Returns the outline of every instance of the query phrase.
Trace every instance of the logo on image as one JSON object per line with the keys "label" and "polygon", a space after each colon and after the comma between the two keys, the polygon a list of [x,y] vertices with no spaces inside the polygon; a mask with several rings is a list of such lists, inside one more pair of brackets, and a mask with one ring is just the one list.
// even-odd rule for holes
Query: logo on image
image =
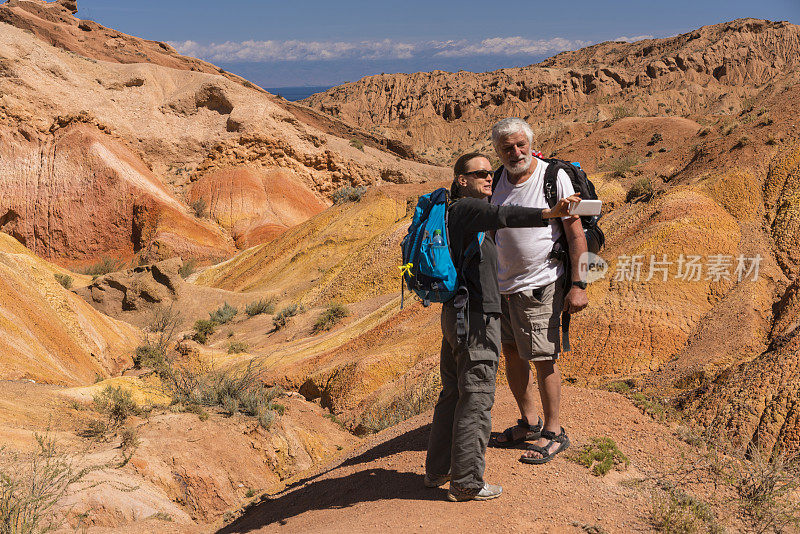
{"label": "logo on image", "polygon": [[580,256],[581,278],[587,282],[591,283],[604,278],[609,268],[608,263],[600,256],[591,252],[586,252]]}

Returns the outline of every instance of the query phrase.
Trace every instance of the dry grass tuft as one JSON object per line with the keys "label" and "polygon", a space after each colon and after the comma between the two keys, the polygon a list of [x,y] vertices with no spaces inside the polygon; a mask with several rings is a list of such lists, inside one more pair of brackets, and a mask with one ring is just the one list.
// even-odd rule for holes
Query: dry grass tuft
{"label": "dry grass tuft", "polygon": [[322,312],[313,327],[311,332],[314,334],[329,330],[332,328],[351,313],[347,307],[339,303],[332,303]]}

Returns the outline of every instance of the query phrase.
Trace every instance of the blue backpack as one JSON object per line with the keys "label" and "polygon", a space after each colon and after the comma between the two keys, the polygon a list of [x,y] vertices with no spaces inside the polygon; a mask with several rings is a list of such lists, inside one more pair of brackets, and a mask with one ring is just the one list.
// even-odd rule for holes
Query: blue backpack
{"label": "blue backpack", "polygon": [[[402,250],[403,264],[400,268],[402,277],[401,296],[401,310],[403,306],[404,290],[406,286],[421,298],[424,306],[429,306],[431,302],[444,303],[453,298],[459,289],[460,265],[455,265],[449,246],[449,234],[447,224],[447,215],[451,202],[447,188],[441,188],[419,198],[411,225],[401,244]],[[483,232],[480,232],[476,240],[467,249],[464,254],[464,260],[479,250],[479,246],[483,239]]]}

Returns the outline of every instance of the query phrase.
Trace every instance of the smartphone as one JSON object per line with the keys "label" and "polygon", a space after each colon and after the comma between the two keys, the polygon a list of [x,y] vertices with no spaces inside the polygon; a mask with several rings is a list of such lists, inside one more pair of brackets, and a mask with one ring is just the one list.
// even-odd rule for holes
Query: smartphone
{"label": "smartphone", "polygon": [[595,215],[600,215],[602,207],[602,200],[582,200],[578,203],[570,203],[569,210],[569,215],[586,215],[590,216]]}

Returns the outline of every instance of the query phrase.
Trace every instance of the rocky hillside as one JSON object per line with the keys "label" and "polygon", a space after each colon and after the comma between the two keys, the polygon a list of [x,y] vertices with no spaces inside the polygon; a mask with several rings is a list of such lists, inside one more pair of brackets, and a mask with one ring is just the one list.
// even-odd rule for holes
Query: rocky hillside
{"label": "rocky hillside", "polygon": [[443,163],[449,163],[456,155],[474,147],[485,148],[491,125],[502,117],[517,116],[527,119],[535,129],[537,146],[547,153],[601,126],[603,121],[630,115],[642,116],[735,115],[748,105],[748,98],[766,90],[779,91],[795,82],[800,61],[800,28],[793,24],[752,19],[743,19],[705,27],[673,38],[645,40],[633,43],[607,42],[573,52],[566,52],[535,65],[483,73],[434,71],[411,74],[374,75],[329,90],[306,99],[308,105],[356,125],[402,141]]}
{"label": "rocky hillside", "polygon": [[102,255],[124,258],[161,259],[175,254],[205,258],[227,257],[236,249],[267,240],[328,206],[330,193],[343,185],[362,186],[386,181],[409,182],[426,180],[445,171],[407,159],[414,156],[397,143],[389,143],[298,106],[288,104],[245,81],[198,60],[179,56],[167,45],[128,36],[74,16],[69,3],[12,0],[0,6],[0,94],[0,173],[0,229],[14,236],[40,256],[75,263],[94,261]]}
{"label": "rocky hillside", "polygon": [[3,296],[0,306],[0,350],[4,354],[0,364],[0,378],[5,379],[24,379],[33,381],[69,385],[89,383],[99,377],[106,377],[118,374],[131,364],[131,353],[137,342],[138,329],[126,323],[101,314],[60,283],[57,277],[69,278],[70,284],[81,285],[88,283],[88,278],[70,273],[37,257],[7,235],[0,233],[0,286]]}
{"label": "rocky hillside", "polygon": [[[676,37],[627,43],[611,42],[561,54],[532,66],[478,74],[440,72],[371,76],[308,98],[308,105],[357,125],[409,143],[415,148],[433,147],[426,155],[445,163],[461,152],[476,148],[492,153],[488,135],[492,122],[507,116],[522,116],[535,128],[535,145],[546,153],[581,163],[595,181],[607,208],[603,221],[609,239],[603,256],[610,262],[607,276],[590,287],[591,308],[576,317],[574,352],[562,362],[567,376],[596,383],[614,376],[636,376],[671,395],[683,391],[687,408],[694,409],[709,432],[741,443],[762,442],[771,449],[796,448],[797,421],[790,399],[797,353],[795,345],[798,223],[797,136],[800,27],[784,22],[744,19],[701,28]],[[708,270],[708,258],[731,258],[724,277],[707,270],[697,277],[687,277],[684,263],[689,256],[700,257]],[[759,277],[735,271],[749,258],[757,258]]]}
{"label": "rocky hillside", "polygon": [[[310,101],[317,109],[287,103],[202,61],[181,57],[167,47],[74,18],[74,3],[12,0],[0,6],[0,294],[0,442],[0,469],[9,450],[31,452],[33,434],[50,430],[82,465],[101,466],[62,500],[66,530],[196,531],[229,524],[226,531],[279,530],[287,522],[302,531],[338,531],[346,521],[358,530],[390,529],[400,524],[410,530],[453,526],[440,493],[418,489],[427,414],[365,441],[363,437],[426,411],[438,394],[439,311],[409,296],[400,310],[399,247],[419,194],[448,183],[449,170],[419,161],[412,150],[433,146],[425,155],[447,163],[455,150],[487,147],[487,129],[497,117],[519,113],[535,125],[543,148],[584,164],[604,201],[608,273],[589,287],[591,306],[573,319],[573,351],[560,359],[566,381],[565,420],[576,449],[597,436],[612,436],[632,461],[632,469],[597,478],[562,457],[544,467],[542,488],[529,488],[530,471],[514,462],[518,451],[490,451],[490,475],[509,489],[496,530],[531,531],[543,523],[590,531],[649,530],[649,491],[676,487],[656,484],[644,491],[623,481],[664,479],[701,454],[694,431],[732,446],[799,449],[800,417],[797,407],[800,206],[800,86],[797,82],[797,26],[749,19],[708,27],[674,38],[633,43],[605,43],[527,67],[477,75],[437,73],[372,77],[331,91],[321,99],[348,95],[339,110]],[[685,488],[706,499],[721,495],[720,520],[734,531],[744,528],[729,505],[731,489],[707,478]],[[91,277],[55,265],[135,256],[141,265]],[[115,421],[94,398],[118,387],[131,394],[125,422]],[[657,399],[678,399],[683,427],[667,428],[640,412],[656,413]],[[495,431],[515,420],[513,403],[501,380]],[[332,205],[330,192],[345,185],[371,185],[364,194]],[[634,385],[636,407],[615,393],[586,389],[616,381],[619,392]],[[169,342],[157,352],[158,318],[172,317]],[[195,273],[176,254],[217,260]],[[232,525],[232,510],[270,493]],[[541,503],[536,517],[512,513],[525,503]],[[482,513],[466,507],[457,524],[467,527]],[[255,376],[247,387],[230,386],[229,380]],[[565,495],[562,480],[576,490]]]}

